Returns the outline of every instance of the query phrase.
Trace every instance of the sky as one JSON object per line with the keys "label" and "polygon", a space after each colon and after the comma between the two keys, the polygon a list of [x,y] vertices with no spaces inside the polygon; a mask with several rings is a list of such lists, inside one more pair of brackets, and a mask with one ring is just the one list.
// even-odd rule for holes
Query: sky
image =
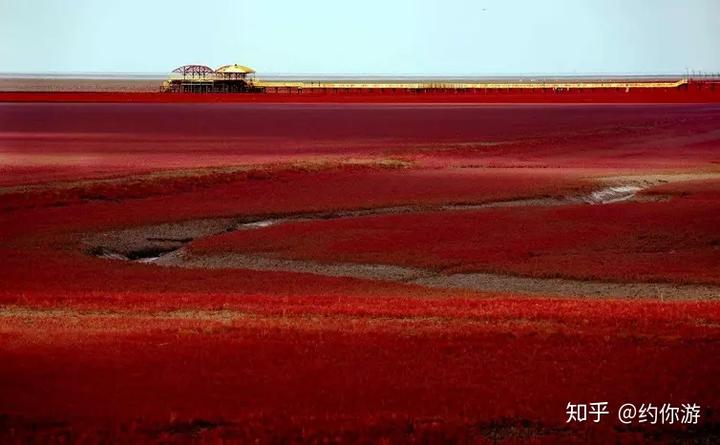
{"label": "sky", "polygon": [[469,75],[555,74],[675,74],[693,71],[720,72],[720,0],[366,0],[362,1],[320,0],[291,1],[263,0],[0,0],[0,73],[165,73],[183,64],[202,64],[215,67],[232,62],[251,66],[261,74]]}

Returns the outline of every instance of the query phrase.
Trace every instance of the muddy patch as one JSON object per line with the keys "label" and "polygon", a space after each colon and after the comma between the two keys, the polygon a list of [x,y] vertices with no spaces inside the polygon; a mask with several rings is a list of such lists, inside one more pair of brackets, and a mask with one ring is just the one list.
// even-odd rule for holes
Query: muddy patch
{"label": "muddy patch", "polygon": [[237,223],[235,219],[229,218],[222,218],[218,219],[207,219],[147,226],[100,233],[85,237],[83,241],[86,252],[97,257],[114,260],[126,260],[142,262],[152,262],[169,253],[179,249],[196,239],[221,233],[234,228]]}
{"label": "muddy patch", "polygon": [[627,283],[549,278],[536,278],[480,273],[465,273],[461,274],[426,276],[410,281],[410,283],[433,288],[449,288],[489,292],[512,293],[531,295],[550,295],[574,297],[604,297],[648,298],[663,300],[715,300],[720,299],[720,287],[704,285],[684,285],[668,283]]}
{"label": "muddy patch", "polygon": [[154,264],[170,267],[209,269],[240,269],[277,272],[306,273],[327,276],[398,282],[432,288],[457,289],[493,293],[508,293],[512,294],[575,297],[608,297],[647,298],[663,300],[720,299],[720,287],[716,286],[661,283],[627,283],[550,278],[535,278],[485,273],[455,273],[447,274],[440,271],[384,264],[330,263],[239,254],[193,255],[181,249],[157,260]]}
{"label": "muddy patch", "polygon": [[191,255],[183,249],[161,258],[156,264],[166,266],[209,269],[242,269],[264,271],[279,271],[299,273],[308,273],[327,276],[357,278],[384,281],[409,282],[423,278],[430,278],[434,273],[425,270],[400,266],[379,264],[338,263],[324,263],[312,261],[285,259],[231,253],[216,255]]}

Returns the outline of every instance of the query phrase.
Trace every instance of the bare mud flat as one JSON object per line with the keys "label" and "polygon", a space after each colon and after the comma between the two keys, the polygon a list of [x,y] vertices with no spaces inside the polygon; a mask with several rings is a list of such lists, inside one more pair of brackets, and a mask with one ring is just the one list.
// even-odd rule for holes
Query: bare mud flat
{"label": "bare mud flat", "polygon": [[190,254],[185,247],[195,240],[225,232],[240,230],[260,230],[274,225],[310,221],[436,211],[452,212],[509,207],[580,205],[601,205],[633,200],[646,202],[666,199],[659,195],[637,195],[643,190],[668,182],[715,178],[720,175],[714,173],[694,175],[685,174],[644,177],[603,178],[602,182],[610,184],[586,195],[561,198],[524,199],[482,203],[433,206],[402,206],[329,212],[250,216],[239,218],[206,219],[134,228],[97,234],[85,238],[86,251],[92,255],[111,260],[127,260],[159,266],[198,269],[244,269],[262,271],[276,271],[398,282],[442,289],[462,289],[482,292],[572,297],[635,298],[647,298],[665,300],[720,299],[720,286],[642,282],[617,282],[578,280],[558,278],[536,278],[488,273],[446,273],[434,270],[405,267],[389,264],[331,263],[232,253],[209,255]]}
{"label": "bare mud flat", "polygon": [[343,277],[399,282],[443,289],[459,289],[493,293],[572,297],[635,298],[646,298],[664,300],[720,300],[720,287],[716,286],[669,284],[670,283],[621,283],[553,278],[530,278],[506,275],[483,273],[446,274],[437,271],[380,264],[330,263],[272,258],[250,255],[232,254],[210,255],[188,255],[182,249],[169,254],[154,258],[151,263],[159,266],[210,269],[245,269],[263,271],[277,271],[297,273],[308,273],[326,276]]}
{"label": "bare mud flat", "polygon": [[129,78],[125,79],[105,78],[60,78],[56,77],[50,78],[28,77],[0,77],[0,91],[7,92],[19,91],[26,92],[85,92],[89,91],[100,92],[159,92],[163,78]]}

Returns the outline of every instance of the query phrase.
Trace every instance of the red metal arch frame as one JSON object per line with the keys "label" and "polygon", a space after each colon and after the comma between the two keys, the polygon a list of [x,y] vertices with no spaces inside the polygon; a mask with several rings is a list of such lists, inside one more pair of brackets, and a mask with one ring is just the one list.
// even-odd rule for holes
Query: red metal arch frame
{"label": "red metal arch frame", "polygon": [[207,77],[212,76],[215,72],[212,68],[202,65],[187,65],[176,68],[171,72],[173,73],[181,74],[185,77],[189,76],[194,77]]}

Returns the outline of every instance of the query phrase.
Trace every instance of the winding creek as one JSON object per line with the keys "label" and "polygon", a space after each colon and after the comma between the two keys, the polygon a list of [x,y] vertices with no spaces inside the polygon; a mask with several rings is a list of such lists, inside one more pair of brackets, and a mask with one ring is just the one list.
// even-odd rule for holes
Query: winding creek
{"label": "winding creek", "polygon": [[208,255],[190,254],[186,248],[192,241],[223,233],[241,230],[261,230],[275,225],[311,221],[424,212],[455,212],[504,207],[581,205],[602,205],[628,201],[664,200],[663,196],[637,194],[643,190],[658,184],[658,181],[634,181],[621,184],[611,184],[583,196],[556,198],[521,199],[473,204],[454,204],[431,206],[396,206],[329,212],[312,212],[291,214],[246,216],[235,218],[214,218],[140,227],[97,234],[84,239],[89,254],[109,260],[131,261],[161,267],[175,267],[213,269],[242,269],[262,271],[278,271],[407,283],[426,287],[460,289],[483,292],[576,297],[622,297],[668,299],[720,299],[720,286],[640,282],[634,283],[578,280],[558,278],[535,278],[485,273],[453,273],[385,264],[325,263],[303,260],[271,258],[258,255],[223,253]]}

